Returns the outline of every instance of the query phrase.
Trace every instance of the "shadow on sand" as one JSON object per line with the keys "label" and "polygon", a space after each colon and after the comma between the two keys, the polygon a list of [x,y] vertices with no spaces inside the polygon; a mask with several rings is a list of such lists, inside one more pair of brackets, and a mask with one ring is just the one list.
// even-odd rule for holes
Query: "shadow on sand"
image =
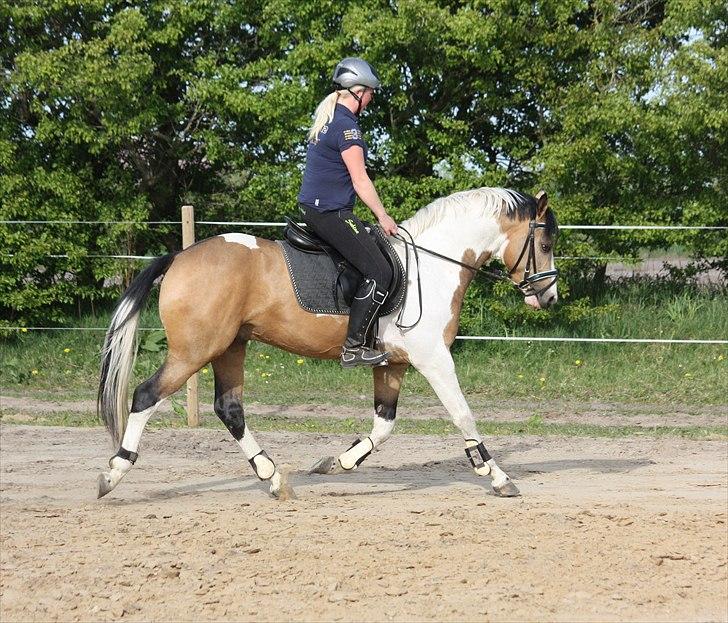
{"label": "shadow on sand", "polygon": [[[420,463],[408,463],[393,467],[370,465],[364,464],[351,472],[324,474],[309,474],[307,470],[291,470],[288,474],[288,480],[293,489],[333,485],[332,489],[320,494],[335,497],[381,495],[397,492],[425,490],[435,487],[444,487],[459,484],[481,487],[490,494],[490,478],[478,477],[471,469],[465,456]],[[537,443],[519,442],[505,448],[499,448],[498,462],[505,467],[515,482],[532,480],[540,475],[578,470],[601,474],[629,473],[633,470],[655,464],[649,459],[568,458],[527,463],[510,460],[537,446]],[[213,491],[223,491],[236,492],[258,490],[268,492],[269,484],[250,477],[238,477],[210,480],[155,490],[124,499],[105,498],[104,502],[113,505],[123,505],[155,500],[164,500],[187,496],[194,496]],[[338,485],[350,485],[344,492]]]}

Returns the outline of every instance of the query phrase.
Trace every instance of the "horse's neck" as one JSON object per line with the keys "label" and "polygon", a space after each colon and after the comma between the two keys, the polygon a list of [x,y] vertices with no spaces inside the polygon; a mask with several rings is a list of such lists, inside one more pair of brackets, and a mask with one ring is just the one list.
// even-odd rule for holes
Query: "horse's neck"
{"label": "horse's neck", "polygon": [[506,238],[502,232],[497,218],[484,218],[456,218],[444,220],[414,236],[415,243],[459,261],[470,251],[476,259],[485,256],[498,256]]}

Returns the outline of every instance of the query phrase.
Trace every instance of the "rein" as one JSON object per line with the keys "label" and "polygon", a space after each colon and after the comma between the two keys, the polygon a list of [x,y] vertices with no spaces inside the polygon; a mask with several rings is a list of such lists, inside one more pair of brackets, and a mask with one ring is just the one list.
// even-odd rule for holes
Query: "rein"
{"label": "rein", "polygon": [[[393,237],[401,241],[405,247],[405,278],[408,282],[410,261],[409,256],[409,247],[412,247],[417,270],[419,315],[416,321],[410,325],[401,324],[406,301],[406,291],[399,315],[395,323],[397,327],[403,330],[410,330],[418,324],[422,316],[422,299],[421,282],[419,276],[419,260],[418,249],[438,258],[460,266],[477,274],[481,274],[496,281],[509,281],[525,296],[538,296],[549,288],[557,281],[559,272],[557,268],[538,273],[535,258],[535,229],[546,228],[547,224],[531,220],[529,224],[529,234],[518,257],[512,269],[507,273],[501,270],[486,269],[482,267],[478,268],[414,243],[413,235],[399,224],[397,228],[407,234],[409,241],[402,235],[396,233]],[[523,279],[517,284],[512,282],[510,277],[515,271],[526,253],[527,255]],[[554,277],[548,284],[539,290],[535,290],[533,284],[551,277]]]}
{"label": "rein", "polygon": [[410,239],[409,243],[406,239],[398,234],[393,235],[395,238],[399,239],[406,245],[412,246],[415,250],[415,257],[417,249],[439,258],[466,268],[476,273],[480,273],[496,280],[508,280],[507,274],[502,271],[486,269],[482,267],[478,268],[432,250],[421,246],[414,243],[411,234],[402,226],[398,224],[398,229],[406,232]]}

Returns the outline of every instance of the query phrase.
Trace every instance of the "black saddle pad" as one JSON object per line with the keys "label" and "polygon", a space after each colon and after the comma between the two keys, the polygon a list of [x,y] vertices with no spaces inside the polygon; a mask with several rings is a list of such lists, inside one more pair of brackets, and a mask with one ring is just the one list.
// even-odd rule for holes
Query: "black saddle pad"
{"label": "black saddle pad", "polygon": [[[307,311],[314,313],[348,315],[350,310],[341,287],[339,275],[341,268],[325,253],[313,253],[304,251],[293,246],[287,240],[277,241],[281,248],[299,305]],[[401,278],[402,287],[388,296],[379,312],[379,316],[387,315],[398,309],[404,299],[405,286],[406,280]],[[394,268],[404,275],[404,269],[393,251],[397,264]]]}

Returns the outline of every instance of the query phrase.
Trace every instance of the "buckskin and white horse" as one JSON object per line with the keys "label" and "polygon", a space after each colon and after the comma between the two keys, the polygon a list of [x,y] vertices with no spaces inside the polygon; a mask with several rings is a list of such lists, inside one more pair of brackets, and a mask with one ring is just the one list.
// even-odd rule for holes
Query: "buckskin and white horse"
{"label": "buckskin and white horse", "polygon": [[[103,349],[98,408],[118,451],[109,461],[110,470],[99,475],[99,498],[113,490],[135,462],[144,426],[163,400],[179,389],[189,377],[211,361],[215,383],[215,412],[227,427],[260,479],[269,481],[272,495],[280,493],[283,478],[272,459],[259,446],[245,422],[243,403],[244,360],[248,341],[257,340],[306,357],[337,359],[346,333],[347,316],[310,313],[298,304],[279,243],[245,234],[224,234],[204,240],[183,251],[158,258],[139,275],[124,294],[114,312]],[[401,224],[419,250],[419,274],[409,274],[407,287],[415,293],[420,286],[422,296],[406,296],[402,319],[422,319],[411,328],[402,328],[395,312],[380,318],[377,336],[381,346],[392,354],[387,365],[374,368],[374,419],[371,434],[341,454],[334,467],[350,471],[392,434],[401,384],[407,367],[411,364],[427,379],[463,436],[467,455],[476,474],[491,477],[493,490],[500,496],[519,495],[518,489],[485,448],[470,409],[460,389],[450,349],[455,338],[464,294],[475,273],[494,257],[502,261],[530,305],[543,309],[557,301],[556,272],[553,261],[553,248],[558,226],[543,191],[536,198],[502,188],[480,188],[437,199]],[[157,372],[135,389],[129,414],[127,392],[136,352],[136,335],[141,309],[156,279],[163,275],[158,310],[168,338],[168,356]],[[397,253],[404,259],[408,242],[391,240]]]}

